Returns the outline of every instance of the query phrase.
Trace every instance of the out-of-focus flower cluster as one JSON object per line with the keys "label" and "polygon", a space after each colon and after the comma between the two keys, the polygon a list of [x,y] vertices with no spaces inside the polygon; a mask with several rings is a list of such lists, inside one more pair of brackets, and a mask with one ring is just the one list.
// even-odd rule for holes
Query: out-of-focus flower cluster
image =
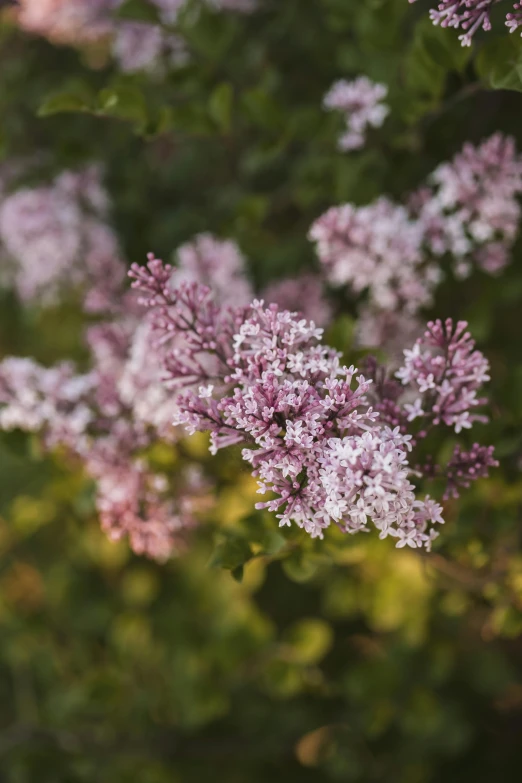
{"label": "out-of-focus flower cluster", "polygon": [[359,340],[365,346],[381,345],[380,338],[388,335],[390,345],[414,331],[415,315],[423,308],[431,304],[433,293],[442,276],[441,259],[449,256],[457,277],[467,277],[475,266],[490,274],[499,273],[509,261],[509,254],[519,227],[521,210],[518,198],[522,190],[522,159],[517,153],[512,139],[496,134],[477,146],[467,143],[451,162],[440,165],[427,180],[427,184],[406,199],[404,205],[398,205],[383,197],[372,204],[360,207],[347,204],[331,208],[314,223],[309,234],[329,282],[336,287],[345,287],[353,294],[368,294],[361,308]]}
{"label": "out-of-focus flower cluster", "polygon": [[363,147],[366,140],[366,134],[369,127],[380,127],[389,113],[389,108],[384,102],[388,92],[386,85],[372,82],[367,76],[360,76],[352,81],[340,80],[334,83],[324,98],[323,104],[326,109],[339,111],[344,114],[346,125],[346,130],[341,136],[338,143],[341,150],[347,151]]}
{"label": "out-of-focus flower cluster", "polygon": [[189,468],[172,477],[151,468],[146,451],[162,437],[174,441],[176,433],[171,424],[175,406],[160,382],[160,367],[151,349],[150,330],[133,313],[119,318],[90,328],[87,337],[92,353],[92,366],[86,374],[79,374],[69,363],[47,368],[27,358],[7,358],[0,365],[0,428],[4,430],[20,429],[39,434],[48,449],[61,448],[80,465],[95,483],[97,508],[103,528],[113,540],[128,535],[132,547],[137,553],[164,560],[183,544],[187,531],[195,522],[195,513],[205,498],[205,482],[199,472]]}
{"label": "out-of-focus flower cluster", "polygon": [[[418,342],[393,380],[387,379],[386,372],[374,365],[371,379],[342,364],[338,353],[321,342],[322,330],[294,313],[255,301],[247,307],[223,307],[216,303],[208,287],[186,282],[172,289],[172,268],[151,256],[147,268],[132,265],[133,286],[142,292],[141,302],[152,312],[152,326],[165,352],[162,359],[169,388],[181,387],[176,399],[178,410],[176,421],[190,431],[210,431],[212,453],[231,444],[244,444],[243,457],[251,466],[261,494],[270,493],[274,497],[257,505],[277,513],[281,525],[297,524],[316,538],[333,522],[346,533],[365,531],[372,522],[382,537],[397,537],[397,546],[430,547],[442,520],[442,507],[428,496],[418,500],[412,479],[423,475],[410,467],[409,452],[426,436],[428,427],[453,426],[457,432],[479,418],[469,412],[482,402],[475,394],[487,377],[487,362],[475,347],[463,323],[430,323],[423,342]],[[483,452],[474,450],[475,475],[482,475],[488,467],[477,468]],[[423,415],[429,424],[419,432],[410,422]],[[461,485],[474,476],[469,470]],[[374,383],[380,371],[382,381]]]}
{"label": "out-of-focus flower cluster", "polygon": [[[186,4],[186,0],[147,0],[159,16],[159,23],[140,21],[118,17],[118,11],[125,0],[21,0],[17,18],[19,26],[29,32],[43,36],[56,43],[75,45],[83,45],[105,40],[109,43],[112,53],[120,68],[126,72],[155,71],[163,65],[175,66],[183,63],[187,56],[183,39],[174,29],[180,12]],[[255,4],[249,0],[202,0],[215,9],[247,12],[253,10]]]}
{"label": "out-of-focus flower cluster", "polygon": [[94,166],[78,172],[64,172],[49,184],[35,187],[24,187],[10,191],[8,186],[0,196],[0,251],[2,258],[2,283],[12,283],[23,300],[51,303],[58,300],[61,290],[81,287],[87,292],[86,309],[99,312],[110,308],[117,292],[121,290],[125,274],[125,266],[121,258],[117,239],[109,224],[109,200],[100,180],[100,171]]}
{"label": "out-of-focus flower cluster", "polygon": [[[434,8],[430,10],[429,14],[433,24],[443,27],[452,27],[463,31],[458,37],[461,42],[462,46],[470,46],[474,35],[478,30],[490,31],[492,27],[491,16],[492,7],[505,0],[439,0]],[[517,2],[511,3],[512,9],[506,13],[505,22],[510,32],[514,32],[522,23],[522,3]],[[416,2],[416,0],[409,0],[409,2]]]}
{"label": "out-of-focus flower cluster", "polygon": [[429,176],[428,187],[412,197],[412,205],[415,217],[420,221],[428,250],[435,256],[450,254],[455,260],[455,272],[462,277],[468,276],[473,264],[492,274],[503,269],[509,261],[508,255],[518,231],[521,213],[518,197],[522,191],[522,157],[517,153],[513,139],[497,133],[478,146],[467,143],[451,162],[442,164]]}

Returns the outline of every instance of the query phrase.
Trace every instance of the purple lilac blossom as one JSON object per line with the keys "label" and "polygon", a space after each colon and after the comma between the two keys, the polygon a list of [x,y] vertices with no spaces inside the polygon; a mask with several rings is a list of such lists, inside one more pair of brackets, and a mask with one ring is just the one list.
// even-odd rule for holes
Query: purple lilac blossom
{"label": "purple lilac blossom", "polygon": [[370,303],[380,309],[413,312],[431,303],[432,292],[439,279],[438,266],[426,263],[422,251],[422,225],[417,221],[411,219],[406,208],[394,204],[384,197],[367,206],[359,207],[349,204],[331,208],[314,223],[309,232],[309,237],[316,245],[318,257],[324,268],[329,282],[336,287],[347,287],[357,295],[367,290]]}
{"label": "purple lilac blossom", "polygon": [[463,429],[469,429],[475,421],[488,421],[484,416],[471,413],[472,409],[484,404],[487,400],[477,397],[477,392],[489,379],[489,364],[481,352],[475,349],[475,344],[467,330],[467,322],[459,321],[455,326],[450,318],[444,324],[439,320],[428,323],[424,336],[418,339],[413,348],[404,352],[404,364],[395,375],[403,383],[416,391],[417,395],[413,402],[405,405],[409,422],[419,417],[426,423],[436,425],[443,424],[454,429],[457,434]]}
{"label": "purple lilac blossom", "polygon": [[522,191],[522,158],[517,154],[513,139],[497,133],[477,146],[467,143],[453,160],[437,167],[424,186],[406,198],[404,205],[398,205],[384,197],[369,205],[360,207],[350,204],[332,207],[313,224],[309,233],[328,282],[357,296],[365,295],[366,299],[359,307],[358,342],[365,346],[378,346],[393,352],[411,336],[414,317],[423,308],[431,304],[434,291],[442,278],[441,257],[449,256],[456,277],[466,277],[475,266],[489,274],[497,274],[509,263],[511,249],[518,233],[521,211],[518,199]]}
{"label": "purple lilac blossom", "polygon": [[[451,162],[440,164],[428,179],[427,187],[412,197],[411,202],[416,215],[422,226],[427,250],[437,257],[447,252],[455,259],[454,266],[458,276],[466,276],[470,272],[473,262],[489,274],[495,274],[508,263],[508,255],[517,234],[522,210],[517,198],[522,192],[522,158],[517,154],[513,138],[496,133],[476,147],[468,142]],[[419,206],[415,209],[416,198]]]}
{"label": "purple lilac blossom", "polygon": [[[381,388],[394,387],[394,399],[375,398],[377,407],[372,407],[372,380],[341,364],[339,353],[321,343],[322,329],[293,313],[257,301],[243,308],[219,308],[206,286],[184,283],[174,291],[171,286],[172,268],[150,255],[147,267],[132,266],[133,286],[142,293],[142,304],[151,309],[154,328],[163,347],[173,340],[173,347],[163,360],[169,387],[183,389],[177,394],[178,422],[190,431],[210,431],[212,454],[231,444],[244,444],[243,458],[250,463],[261,494],[270,493],[274,497],[256,505],[277,513],[281,525],[297,524],[314,537],[321,537],[332,522],[347,534],[367,530],[371,521],[382,537],[394,536],[398,546],[429,547],[437,534],[436,525],[443,523],[441,506],[429,497],[417,499],[408,457],[414,438],[406,429],[412,405],[400,403],[400,385],[394,380]],[[457,430],[479,418],[467,412],[480,402],[475,395],[479,384],[487,378],[487,363],[460,325],[434,323],[428,327],[431,342],[426,352],[417,347],[406,355],[405,366],[397,373],[404,385],[410,384],[409,393],[431,391],[431,374],[439,369],[438,350],[447,369],[444,377],[437,375],[436,393],[420,398],[433,425],[452,423]],[[180,333],[185,345],[181,352],[176,345]]]}

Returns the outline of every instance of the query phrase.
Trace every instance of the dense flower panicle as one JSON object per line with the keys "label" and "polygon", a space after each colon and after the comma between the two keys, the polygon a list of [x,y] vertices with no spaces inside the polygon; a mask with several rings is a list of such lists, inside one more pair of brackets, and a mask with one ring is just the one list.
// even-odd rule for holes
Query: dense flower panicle
{"label": "dense flower panicle", "polygon": [[159,561],[165,561],[175,552],[182,551],[186,545],[187,534],[194,525],[198,508],[206,501],[208,488],[200,476],[190,471],[185,472],[182,488],[175,490],[170,486],[167,476],[150,471],[143,459],[137,458],[129,461],[127,453],[119,448],[119,444],[101,442],[97,443],[88,455],[85,464],[89,475],[96,481],[97,505],[103,530],[111,540],[119,540],[124,536],[128,536],[131,547],[138,555],[143,555]]}
{"label": "dense flower panicle", "polygon": [[46,369],[29,359],[6,358],[0,365],[0,430],[20,429],[38,433],[49,450],[60,446],[78,463],[95,483],[96,503],[103,529],[113,540],[127,535],[132,548],[138,553],[162,560],[183,547],[187,532],[195,525],[195,514],[205,506],[209,488],[201,477],[184,468],[179,473],[177,486],[173,487],[166,476],[151,469],[144,453],[160,438],[173,442],[180,433],[171,425],[177,409],[173,396],[162,383],[161,349],[154,340],[150,320],[132,297],[125,296],[112,319],[92,326],[87,331],[87,343],[91,353],[91,369],[86,375],[78,375],[72,365],[66,363]]}
{"label": "dense flower panicle", "polygon": [[64,363],[51,368],[45,368],[28,358],[9,357],[0,362],[0,430],[7,431],[21,429],[25,431],[41,433],[47,445],[51,447],[61,444],[73,445],[77,448],[93,418],[93,413],[88,401],[97,386],[95,374],[77,375],[70,364]]}
{"label": "dense flower panicle", "polygon": [[198,235],[190,242],[179,247],[176,253],[178,263],[172,273],[171,284],[173,288],[179,287],[183,282],[194,282],[209,286],[212,290],[216,301],[223,305],[231,305],[236,306],[249,303],[253,297],[253,291],[246,275],[246,261],[236,243],[230,240],[221,240],[207,233]]}
{"label": "dense flower panicle", "polygon": [[94,167],[78,172],[66,172],[57,177],[50,185],[33,188],[22,188],[4,196],[0,204],[0,247],[6,259],[4,281],[11,279],[23,300],[39,300],[43,303],[55,303],[61,289],[85,287],[88,291],[86,306],[89,310],[104,310],[109,308],[125,277],[125,266],[121,258],[115,234],[108,225],[108,199],[101,185],[99,171]]}
{"label": "dense flower panicle", "polygon": [[[429,547],[437,534],[435,526],[442,522],[442,507],[431,498],[417,499],[407,456],[415,440],[407,430],[417,403],[404,403],[400,397],[412,398],[412,392],[432,392],[421,399],[431,423],[451,424],[460,429],[478,419],[467,412],[478,403],[476,388],[487,379],[487,364],[461,325],[430,323],[424,342],[407,354],[405,367],[398,373],[403,385],[392,379],[379,378],[376,365],[370,379],[341,364],[339,353],[321,343],[322,329],[293,313],[256,300],[247,308],[220,308],[213,305],[209,291],[202,286],[182,284],[178,290],[170,288],[172,269],[151,256],[147,268],[133,267],[130,274],[154,315],[153,319],[159,343],[175,346],[163,361],[170,385],[187,387],[177,395],[178,415],[176,420],[190,431],[210,431],[212,453],[231,444],[244,444],[243,458],[250,463],[261,494],[271,493],[274,497],[257,505],[277,513],[281,525],[295,523],[316,538],[333,522],[349,534],[368,529],[370,521],[379,530],[381,537],[394,536],[398,546]],[[178,334],[186,341],[183,354],[176,347]],[[412,386],[403,396],[404,385]],[[372,380],[378,381],[374,392]]]}
{"label": "dense flower panicle", "polygon": [[351,81],[341,80],[334,83],[323,99],[323,104],[326,109],[340,111],[345,115],[346,131],[341,136],[338,143],[341,150],[347,151],[364,147],[368,127],[381,127],[389,111],[389,107],[383,102],[388,92],[386,85],[375,83],[365,76],[360,76]]}
{"label": "dense flower panicle", "polygon": [[404,342],[410,333],[411,316],[431,303],[433,292],[442,278],[440,258],[447,255],[451,258],[454,272],[458,277],[466,277],[475,266],[489,274],[498,274],[509,261],[509,254],[519,229],[521,210],[518,198],[522,192],[522,157],[516,153],[513,139],[498,133],[476,146],[467,143],[451,162],[441,164],[432,174],[425,185],[407,198],[404,205],[398,205],[384,197],[364,207],[346,204],[331,208],[312,225],[309,235],[328,281],[336,287],[345,287],[353,294],[367,293],[366,312],[376,316],[374,322],[363,315],[360,326],[362,345],[380,345],[380,321],[384,326],[392,315],[396,315],[396,326],[405,328],[398,338]]}
{"label": "dense flower panicle", "polygon": [[[73,366],[66,364],[46,369],[29,359],[7,358],[0,363],[0,430],[20,429],[40,434],[47,449],[62,448],[81,466],[96,485],[96,504],[104,530],[115,540],[128,534],[131,546],[137,553],[163,560],[183,545],[187,531],[196,524],[194,513],[205,500],[206,486],[202,479],[196,481],[191,472],[182,477],[174,496],[166,476],[151,470],[142,452],[162,434],[145,420],[134,416],[120,393],[118,371],[125,373],[125,367],[109,361],[106,352],[103,363],[86,375],[76,375]],[[132,403],[139,409],[144,405],[139,398]]]}
{"label": "dense flower panicle", "polygon": [[417,391],[418,395],[412,403],[405,406],[412,421],[419,417],[434,425],[442,424],[454,428],[457,433],[472,426],[473,422],[486,420],[484,416],[469,412],[487,401],[476,396],[482,384],[490,379],[488,362],[481,352],[475,349],[475,343],[467,329],[467,322],[459,321],[455,326],[450,318],[444,324],[439,320],[429,323],[423,337],[419,338],[412,349],[404,352],[404,364],[396,373],[397,378]]}
{"label": "dense flower panicle", "polygon": [[319,276],[311,273],[303,273],[299,277],[283,279],[272,283],[265,287],[262,293],[263,300],[268,304],[276,303],[282,310],[299,312],[308,320],[313,321],[320,326],[326,326],[332,317],[332,307],[324,295],[322,281]]}
{"label": "dense flower panicle", "polygon": [[506,265],[509,251],[516,236],[520,222],[521,210],[517,197],[522,193],[522,157],[517,155],[513,138],[497,133],[478,146],[467,143],[451,162],[442,164],[429,177],[428,186],[420,197],[420,207],[417,211],[419,221],[423,224],[426,244],[429,251],[435,255],[450,254],[454,257],[456,270],[462,277],[469,273],[472,261],[489,273],[496,273]]}
{"label": "dense flower panicle", "polygon": [[338,287],[347,286],[356,294],[368,290],[370,303],[383,310],[403,309],[411,313],[430,303],[433,289],[439,279],[438,268],[426,262],[422,252],[422,224],[411,219],[405,207],[395,205],[389,199],[382,197],[372,204],[362,207],[347,204],[331,208],[312,225],[308,236],[316,245],[317,255],[324,268],[329,282]]}

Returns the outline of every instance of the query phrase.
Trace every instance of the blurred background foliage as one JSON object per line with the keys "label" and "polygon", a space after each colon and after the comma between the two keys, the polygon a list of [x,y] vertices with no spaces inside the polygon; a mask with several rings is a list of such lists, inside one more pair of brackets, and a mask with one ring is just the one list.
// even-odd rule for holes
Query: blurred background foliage
{"label": "blurred background foliage", "polygon": [[[517,782],[522,766],[522,625],[521,474],[522,443],[521,248],[516,246],[512,263],[497,280],[477,273],[463,285],[449,281],[439,289],[434,314],[467,318],[493,368],[490,396],[494,403],[486,440],[496,444],[501,467],[448,508],[446,527],[433,555],[400,550],[374,536],[343,539],[334,533],[318,544],[295,532],[281,536],[269,515],[251,515],[255,486],[233,451],[209,467],[219,484],[210,530],[201,530],[187,554],[163,566],[135,557],[124,544],[108,543],[93,513],[92,488],[61,455],[43,456],[35,440],[12,432],[0,441],[0,778],[7,783],[193,782],[338,781],[412,783]],[[423,3],[411,6],[404,0],[262,0],[253,15],[215,14],[206,8],[184,31],[191,57],[185,66],[160,75],[123,75],[114,69],[101,45],[78,51],[20,33],[4,11],[0,36],[0,151],[3,161],[34,157],[40,177],[91,161],[102,162],[115,209],[114,218],[128,261],[141,261],[150,249],[168,260],[178,245],[203,230],[235,238],[250,261],[252,278],[259,285],[315,265],[306,230],[323,210],[341,201],[366,202],[384,193],[397,197],[417,187],[438,162],[452,157],[467,140],[477,141],[498,129],[515,136],[522,151],[522,40],[502,33],[478,37],[472,49],[462,49],[453,33],[431,26]],[[31,355],[46,363],[71,356],[82,362],[82,319],[73,300],[45,312],[21,307],[10,292],[0,293],[0,352]],[[361,73],[389,85],[391,116],[360,153],[343,155],[336,148],[341,118],[322,112],[321,99],[334,80]],[[331,330],[331,341],[349,351],[350,309]],[[206,461],[205,443],[197,440],[182,447]],[[148,4],[132,1],[126,11],[139,18]],[[185,455],[173,451],[159,458],[174,463]]]}

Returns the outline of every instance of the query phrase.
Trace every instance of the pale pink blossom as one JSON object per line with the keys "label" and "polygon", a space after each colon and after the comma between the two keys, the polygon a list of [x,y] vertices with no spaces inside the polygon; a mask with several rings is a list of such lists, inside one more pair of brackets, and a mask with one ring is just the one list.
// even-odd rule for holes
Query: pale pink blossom
{"label": "pale pink blossom", "polygon": [[354,150],[364,146],[368,127],[376,128],[381,126],[389,112],[389,107],[383,102],[388,92],[386,85],[375,83],[365,76],[360,76],[351,81],[341,80],[334,83],[323,99],[323,104],[326,109],[338,111],[344,113],[346,124],[346,130],[339,140],[339,148],[344,151]]}

